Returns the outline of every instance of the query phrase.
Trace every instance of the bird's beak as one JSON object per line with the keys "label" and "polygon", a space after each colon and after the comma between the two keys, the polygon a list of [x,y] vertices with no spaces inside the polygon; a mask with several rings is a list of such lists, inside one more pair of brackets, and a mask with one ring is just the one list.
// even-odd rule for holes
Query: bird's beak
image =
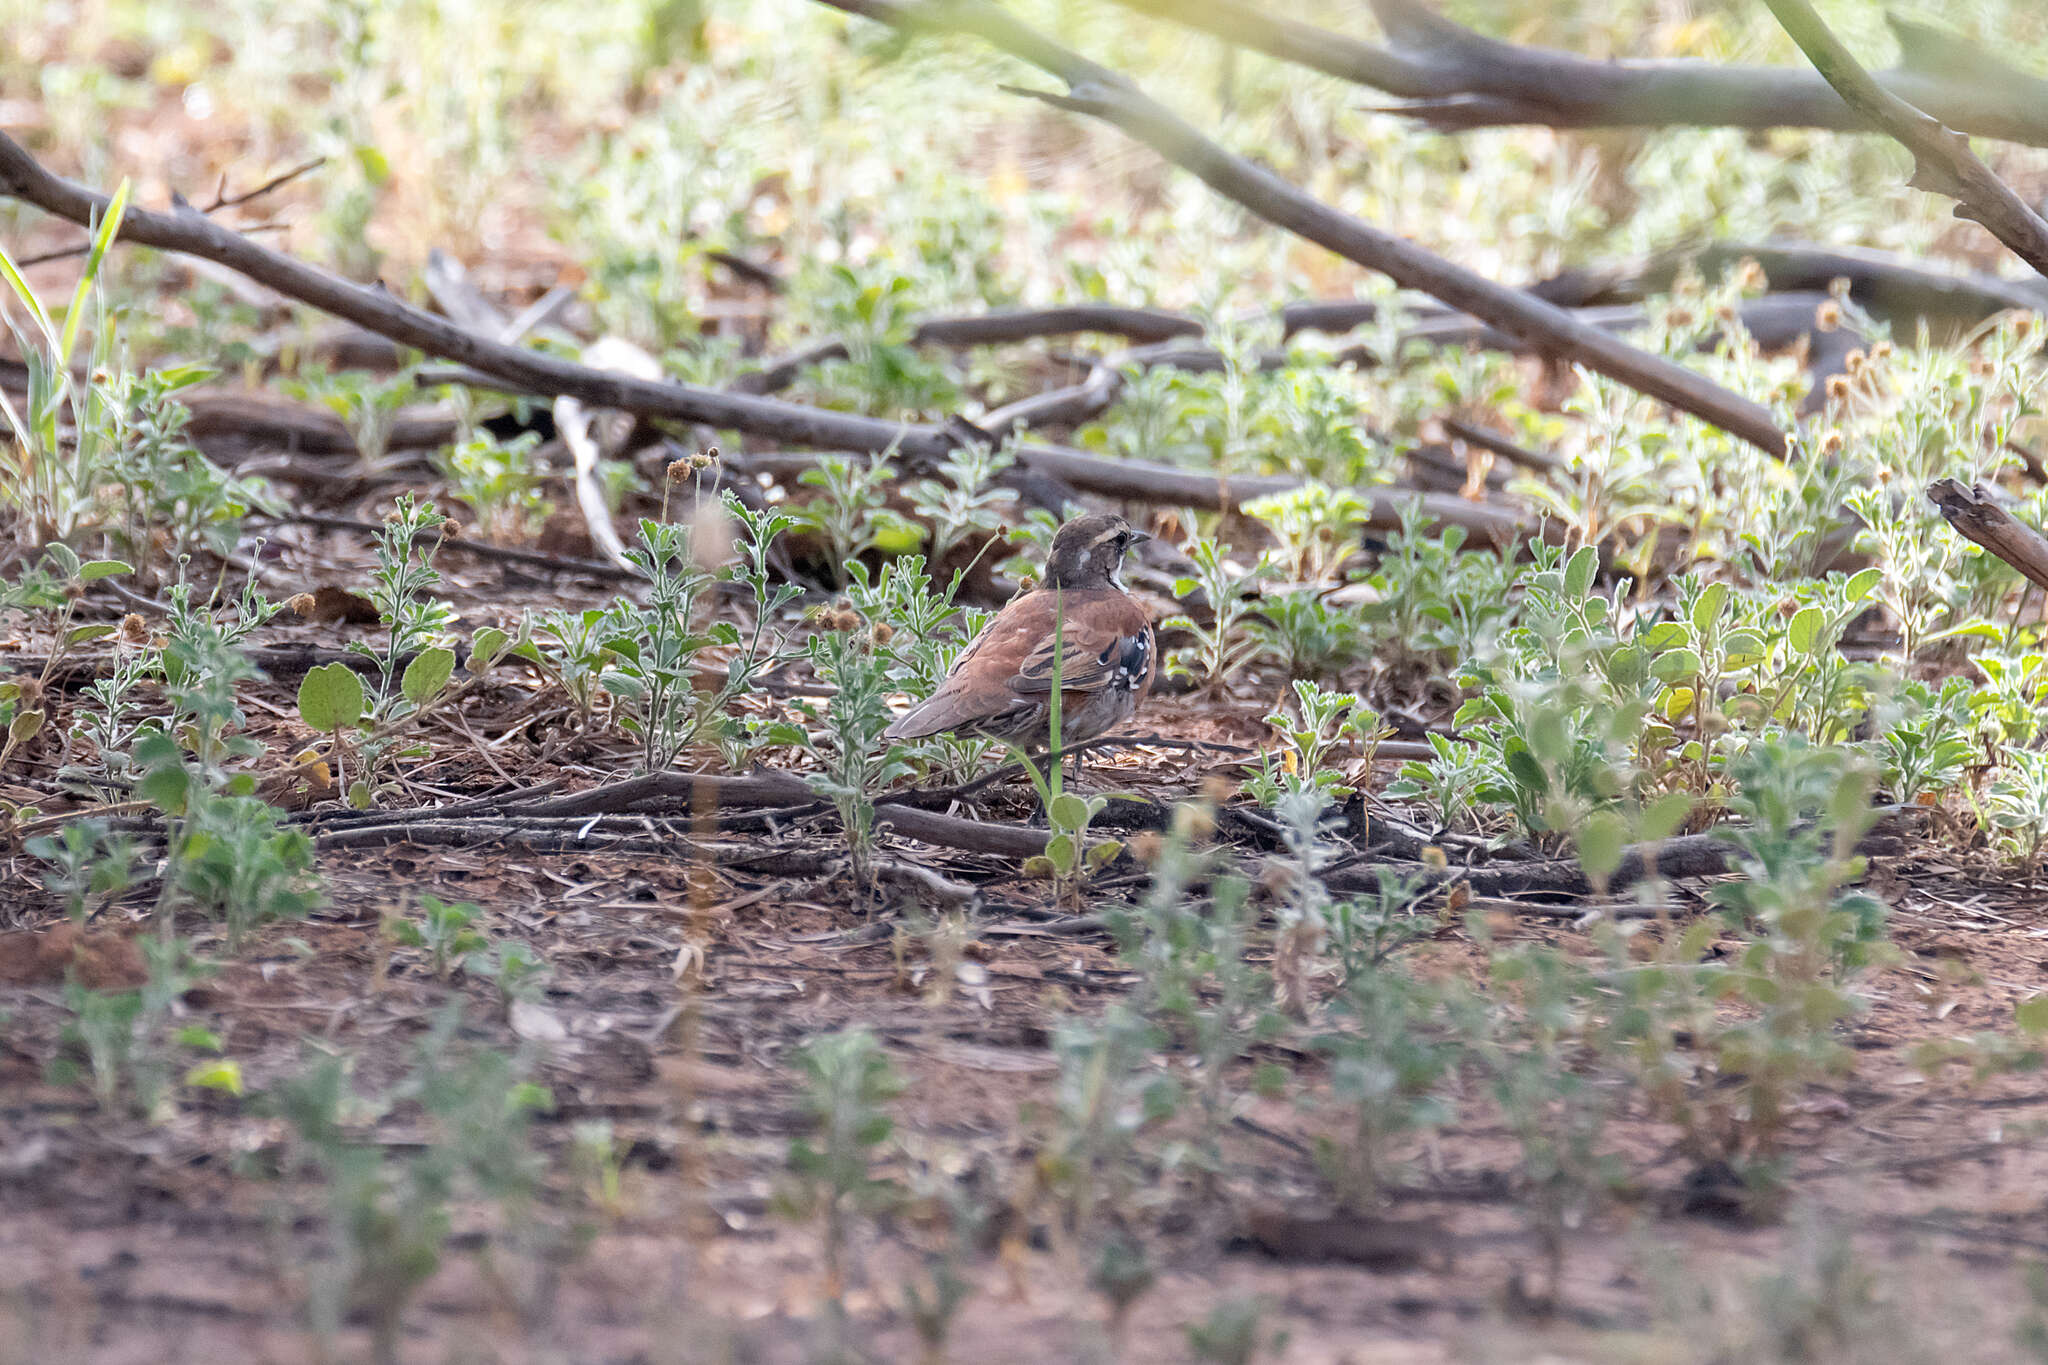
{"label": "bird's beak", "polygon": [[1130,544],[1133,548],[1154,538],[1151,534],[1138,530],[1133,529],[1130,533]]}

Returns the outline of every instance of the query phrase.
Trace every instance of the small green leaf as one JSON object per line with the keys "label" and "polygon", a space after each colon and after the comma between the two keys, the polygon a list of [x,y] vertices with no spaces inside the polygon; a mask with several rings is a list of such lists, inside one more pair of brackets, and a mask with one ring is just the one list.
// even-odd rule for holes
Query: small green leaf
{"label": "small green leaf", "polygon": [[19,744],[34,738],[45,727],[46,713],[39,709],[22,712],[14,717],[8,727],[8,739],[10,743]]}
{"label": "small green leaf", "polygon": [[358,810],[368,810],[373,802],[373,792],[367,781],[359,779],[351,783],[346,796],[351,807]]}
{"label": "small green leaf", "polygon": [[220,1091],[238,1097],[244,1093],[243,1077],[238,1062],[232,1059],[223,1058],[205,1062],[195,1066],[185,1074],[184,1083],[189,1086]]}
{"label": "small green leaf", "polygon": [[1870,567],[1859,572],[1849,579],[1846,589],[1847,600],[1852,603],[1861,602],[1882,582],[1883,575],[1882,570],[1876,567]]}
{"label": "small green leaf", "polygon": [[60,576],[67,579],[74,579],[78,576],[81,566],[81,562],[76,552],[61,541],[55,541],[46,547],[46,556],[56,564]]}
{"label": "small green leaf", "polygon": [[1694,629],[1703,635],[1711,632],[1718,623],[1727,603],[1729,592],[1727,584],[1717,582],[1707,587],[1694,602],[1690,616]]}
{"label": "small green leaf", "polygon": [[186,1025],[177,1031],[175,1038],[179,1045],[206,1051],[218,1052],[225,1046],[220,1036],[212,1030],[202,1025]]}
{"label": "small green leaf", "polygon": [[1563,587],[1567,600],[1583,599],[1589,591],[1599,568],[1597,551],[1591,546],[1584,546],[1572,556],[1565,569]]}
{"label": "small green leaf", "polygon": [[1788,643],[1795,653],[1809,656],[1818,652],[1826,617],[1821,608],[1810,606],[1799,611],[1793,618],[1788,628]]}
{"label": "small green leaf", "polygon": [[1048,812],[1049,822],[1055,830],[1072,831],[1084,829],[1089,821],[1090,813],[1087,802],[1076,793],[1064,792],[1052,799]]}
{"label": "small green leaf", "polygon": [[81,563],[78,573],[79,580],[88,583],[111,576],[134,573],[133,567],[127,563],[117,560],[94,560]]}
{"label": "small green leaf", "polygon": [[1680,791],[1667,793],[1653,801],[1644,809],[1639,825],[1639,837],[1646,841],[1659,841],[1670,837],[1681,827],[1690,814],[1693,806],[1693,799],[1689,793]]}
{"label": "small green leaf", "polygon": [[1750,630],[1737,630],[1729,633],[1722,642],[1724,654],[1724,668],[1733,672],[1763,663],[1767,656],[1764,641],[1758,633]]}
{"label": "small green leaf", "polygon": [[1090,846],[1086,855],[1086,864],[1091,869],[1097,869],[1115,860],[1123,850],[1123,844],[1117,840],[1112,839],[1101,841]]}
{"label": "small green leaf", "polygon": [[510,644],[511,637],[504,630],[494,627],[486,627],[475,632],[472,638],[472,646],[467,665],[469,672],[479,675],[487,671],[503,656]]}
{"label": "small green leaf", "polygon": [[406,668],[400,682],[403,696],[416,707],[423,706],[441,692],[451,678],[455,662],[454,652],[444,647],[435,647],[421,651]]}
{"label": "small green leaf", "polygon": [[1581,864],[1588,876],[1596,885],[1604,882],[1619,868],[1627,840],[1626,822],[1613,811],[1597,811],[1588,817],[1578,836],[1578,851]]}
{"label": "small green leaf", "polygon": [[108,638],[118,633],[118,625],[103,623],[97,623],[77,626],[67,631],[64,637],[64,644],[67,648]]}
{"label": "small green leaf", "polygon": [[1076,852],[1074,840],[1069,834],[1055,834],[1047,843],[1044,856],[1056,871],[1063,874],[1072,871],[1076,864]]}
{"label": "small green leaf", "polygon": [[1660,655],[1652,662],[1651,673],[1660,680],[1669,683],[1692,678],[1700,674],[1703,665],[1699,653],[1691,648],[1680,648]]}
{"label": "small green leaf", "polygon": [[298,707],[302,721],[317,732],[331,733],[359,723],[364,711],[365,697],[361,681],[347,665],[337,662],[313,668],[304,676],[298,694]]}
{"label": "small green leaf", "polygon": [[2032,1037],[2048,1034],[2048,993],[2035,995],[2018,1003],[2014,1011],[2016,1028]]}
{"label": "small green leaf", "polygon": [[1517,783],[1525,789],[1539,795],[1548,792],[1549,781],[1541,766],[1527,750],[1518,748],[1509,752],[1505,758],[1506,765]]}

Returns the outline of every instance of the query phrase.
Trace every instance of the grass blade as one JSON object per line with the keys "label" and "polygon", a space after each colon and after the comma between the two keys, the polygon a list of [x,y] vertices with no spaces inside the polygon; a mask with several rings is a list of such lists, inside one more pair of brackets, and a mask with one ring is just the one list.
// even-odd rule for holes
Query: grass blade
{"label": "grass blade", "polygon": [[68,368],[87,301],[106,256],[124,218],[131,182],[124,177],[112,196],[105,215],[95,232],[85,266],[68,310],[58,349],[58,365]]}

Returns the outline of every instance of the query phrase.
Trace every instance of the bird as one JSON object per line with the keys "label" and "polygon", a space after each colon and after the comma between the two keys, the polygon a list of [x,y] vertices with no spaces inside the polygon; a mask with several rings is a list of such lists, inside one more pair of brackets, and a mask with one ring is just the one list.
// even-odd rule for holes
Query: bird
{"label": "bird", "polygon": [[[1157,671],[1156,638],[1148,611],[1124,589],[1121,572],[1125,554],[1151,537],[1112,512],[1078,516],[1057,528],[1048,553],[1043,584],[1014,597],[975,638],[931,696],[894,721],[884,733],[888,740],[918,739],[948,732],[1003,741],[1028,749],[1060,748],[1101,736],[1128,718],[1149,691]],[[1060,736],[1051,735],[1051,700],[1056,670],[1060,680]]]}

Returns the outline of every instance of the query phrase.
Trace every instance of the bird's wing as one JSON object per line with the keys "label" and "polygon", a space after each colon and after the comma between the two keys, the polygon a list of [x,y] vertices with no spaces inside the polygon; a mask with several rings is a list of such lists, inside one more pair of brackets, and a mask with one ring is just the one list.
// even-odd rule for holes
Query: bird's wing
{"label": "bird's wing", "polygon": [[1008,680],[1037,641],[1050,632],[1053,615],[1048,594],[1032,593],[1013,601],[976,637],[932,695],[897,719],[884,734],[889,739],[919,738],[975,725],[1027,705],[1009,689]]}
{"label": "bird's wing", "polygon": [[1141,627],[1134,633],[1118,628],[1076,624],[1068,627],[1056,661],[1054,645],[1050,640],[1034,651],[1008,683],[1010,689],[1020,695],[1037,697],[1051,694],[1056,676],[1063,695],[1086,695],[1112,686],[1134,689],[1150,676],[1152,646],[1151,631]]}
{"label": "bird's wing", "polygon": [[1007,681],[1010,691],[1033,698],[1051,693],[1056,674],[1062,694],[1087,694],[1109,687],[1137,688],[1150,680],[1153,666],[1153,635],[1149,619],[1139,605],[1120,592],[1098,593],[1070,593],[1062,629],[1056,638],[1050,629]]}
{"label": "bird's wing", "polygon": [[1028,594],[1008,605],[972,644],[932,696],[895,721],[884,734],[891,739],[916,738],[982,724],[1041,706],[1053,687],[1055,621],[1064,625],[1059,664],[1063,696],[1081,696],[1112,685],[1138,687],[1149,683],[1155,664],[1150,619],[1136,602],[1115,590],[1040,591]]}

